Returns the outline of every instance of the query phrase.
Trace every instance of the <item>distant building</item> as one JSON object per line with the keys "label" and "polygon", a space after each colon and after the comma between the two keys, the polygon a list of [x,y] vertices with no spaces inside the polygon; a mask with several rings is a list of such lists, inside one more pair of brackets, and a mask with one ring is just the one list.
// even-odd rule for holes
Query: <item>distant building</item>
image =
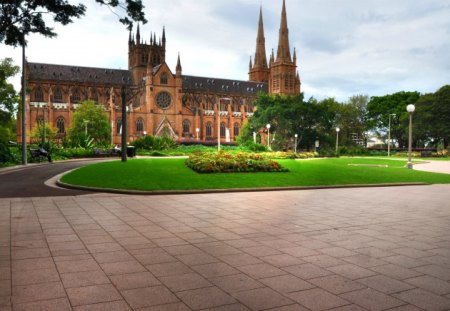
{"label": "distant building", "polygon": [[[297,59],[295,49],[292,58],[290,52],[285,0],[283,0],[278,48],[275,57],[273,49],[268,62],[266,55],[262,10],[260,10],[255,57],[249,63],[249,81],[243,81],[183,75],[179,55],[174,74],[166,63],[166,34],[164,28],[161,36],[158,40],[155,34],[151,34],[148,42],[141,38],[139,25],[135,34],[130,32],[128,43],[128,70],[97,68],[27,62],[26,67],[27,88],[32,91],[26,101],[27,113],[27,138],[38,122],[48,122],[57,129],[59,137],[64,137],[71,124],[72,116],[83,100],[90,99],[103,106],[109,117],[112,125],[111,142],[120,143],[120,135],[122,127],[121,99],[121,89],[125,84],[135,96],[131,99],[127,98],[128,110],[128,140],[131,141],[144,135],[170,136],[179,141],[188,140],[217,140],[218,130],[218,116],[220,112],[220,139],[233,141],[238,134],[244,121],[253,115],[254,109],[253,102],[259,92],[274,94],[296,95],[300,93],[300,79],[297,69]],[[21,121],[19,117],[17,136],[21,141]]]}

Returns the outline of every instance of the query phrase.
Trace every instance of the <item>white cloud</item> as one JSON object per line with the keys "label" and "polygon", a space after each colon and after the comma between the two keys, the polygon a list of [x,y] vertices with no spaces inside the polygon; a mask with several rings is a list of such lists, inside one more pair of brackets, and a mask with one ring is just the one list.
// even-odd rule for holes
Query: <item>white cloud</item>
{"label": "white cloud", "polygon": [[[345,100],[354,94],[383,95],[403,90],[408,91],[432,92],[449,83],[450,71],[450,0],[364,0],[314,0],[304,1],[286,0],[291,48],[296,47],[303,90],[307,98],[314,96],[319,98],[334,97],[339,100]],[[264,0],[144,0],[149,24],[141,26],[141,37],[148,41],[151,32],[156,32],[157,37],[161,36],[162,26],[166,26],[167,42],[167,62],[174,71],[178,52],[180,52],[184,74],[239,79],[247,79],[249,56],[254,53],[259,9],[261,2],[263,7],[267,53],[277,46],[282,1]],[[28,61],[123,69],[127,67],[127,45],[128,33],[109,10],[96,4],[92,1],[83,0],[88,6],[87,16],[66,27],[55,26],[59,38],[49,39],[36,35],[30,36],[27,52]],[[0,57],[12,56],[17,64],[21,64],[21,50],[0,45]],[[18,86],[19,77],[14,80]]]}

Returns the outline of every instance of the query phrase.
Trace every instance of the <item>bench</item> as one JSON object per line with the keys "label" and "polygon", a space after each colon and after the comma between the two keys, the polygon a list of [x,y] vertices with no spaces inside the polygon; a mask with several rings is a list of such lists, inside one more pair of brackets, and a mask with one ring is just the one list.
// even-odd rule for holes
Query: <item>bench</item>
{"label": "bench", "polygon": [[427,150],[419,152],[421,153],[421,157],[432,157],[432,151]]}
{"label": "bench", "polygon": [[105,149],[95,148],[93,151],[95,156],[116,156],[120,155],[120,150],[114,148],[112,149]]}
{"label": "bench", "polygon": [[50,162],[51,162],[50,158],[48,155],[44,154],[38,149],[34,149],[30,148],[30,162],[35,162],[33,161],[38,160],[38,162],[41,162],[43,160],[47,160]]}

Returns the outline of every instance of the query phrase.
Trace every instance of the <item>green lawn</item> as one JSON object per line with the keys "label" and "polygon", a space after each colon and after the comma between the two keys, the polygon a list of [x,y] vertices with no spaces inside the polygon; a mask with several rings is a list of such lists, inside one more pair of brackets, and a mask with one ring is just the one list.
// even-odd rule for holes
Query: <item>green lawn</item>
{"label": "green lawn", "polygon": [[[409,170],[404,167],[405,161],[362,158],[321,159],[305,160],[277,160],[291,172],[277,173],[231,173],[199,174],[184,166],[185,159],[175,159],[153,158],[150,159],[134,159],[124,163],[118,161],[98,163],[78,169],[64,176],[61,181],[70,184],[104,188],[147,190],[182,190],[269,187],[316,186],[359,184],[399,183],[421,182],[430,183],[450,183],[450,175]],[[371,165],[386,165],[389,167],[375,167]],[[354,166],[349,164],[355,164],[363,166]]]}

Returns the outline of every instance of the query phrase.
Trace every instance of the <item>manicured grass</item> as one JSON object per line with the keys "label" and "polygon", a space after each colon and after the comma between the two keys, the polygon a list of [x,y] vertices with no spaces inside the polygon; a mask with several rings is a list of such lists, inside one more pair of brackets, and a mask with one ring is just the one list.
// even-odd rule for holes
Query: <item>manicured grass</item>
{"label": "manicured grass", "polygon": [[[64,176],[62,182],[71,184],[104,188],[145,190],[181,190],[268,187],[310,186],[359,184],[400,183],[411,182],[442,183],[450,183],[450,175],[431,173],[406,169],[404,161],[363,158],[315,159],[311,160],[278,160],[282,165],[290,170],[289,172],[275,173],[229,173],[199,174],[186,167],[184,163],[185,159],[176,159],[153,158],[149,159],[136,159],[123,163],[119,161],[107,162],[90,165],[76,170]],[[363,165],[388,165],[388,167],[376,167]],[[364,166],[352,166],[348,164],[356,164]]]}

